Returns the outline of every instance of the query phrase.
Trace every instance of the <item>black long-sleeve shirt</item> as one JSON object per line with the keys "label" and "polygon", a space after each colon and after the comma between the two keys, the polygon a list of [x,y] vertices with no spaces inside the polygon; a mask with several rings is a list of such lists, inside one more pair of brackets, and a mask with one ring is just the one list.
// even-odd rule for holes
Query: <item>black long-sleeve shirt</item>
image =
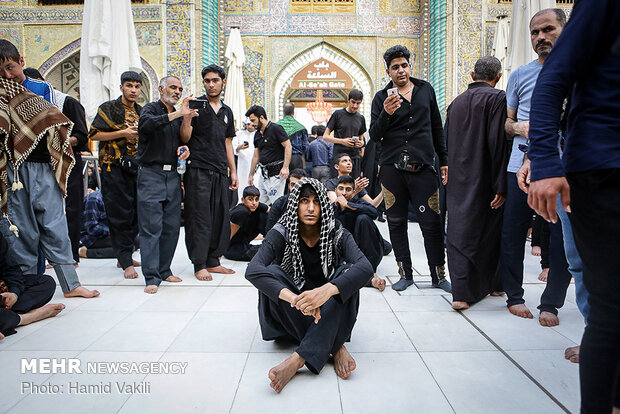
{"label": "black long-sleeve shirt", "polygon": [[147,104],[143,107],[140,115],[138,131],[139,132],[138,153],[137,157],[140,165],[159,164],[170,164],[176,167],[177,159],[177,148],[181,145],[180,134],[180,130],[182,118],[178,118],[171,121],[169,119],[169,113],[164,103],[161,100]]}
{"label": "black long-sleeve shirt", "polygon": [[[267,266],[274,264],[281,265],[287,240],[277,229],[272,229],[268,233],[259,250],[248,265],[245,276],[257,289],[269,297],[272,301],[277,302],[281,290],[288,287],[267,270]],[[340,263],[335,264],[336,269],[343,261],[352,265],[349,269],[333,279],[329,282],[338,287],[340,293],[335,299],[345,302],[368,281],[373,274],[373,270],[367,259],[359,249],[352,236],[347,230],[343,229],[343,233],[337,245],[337,255],[340,259]]]}
{"label": "black long-sleeve shirt", "polygon": [[15,294],[19,297],[25,289],[23,274],[13,255],[12,251],[10,251],[8,243],[2,234],[0,232],[0,280],[4,281],[9,291]]}
{"label": "black long-sleeve shirt", "polygon": [[77,144],[73,148],[74,153],[88,150],[88,130],[85,115],[85,111],[82,105],[74,98],[70,96],[66,96],[62,110],[62,113],[74,123],[71,134],[73,136],[77,139]]}
{"label": "black long-sleeve shirt", "polygon": [[434,90],[430,83],[411,77],[414,87],[410,102],[403,98],[401,106],[391,116],[383,109],[384,102],[387,97],[387,90],[393,87],[391,80],[384,89],[376,93],[372,103],[370,135],[371,139],[382,143],[382,151],[379,161],[379,165],[386,165],[398,162],[401,153],[406,146],[410,158],[410,162],[434,165],[435,153],[439,156],[440,166],[447,166],[447,153],[443,131],[441,116],[438,107]]}

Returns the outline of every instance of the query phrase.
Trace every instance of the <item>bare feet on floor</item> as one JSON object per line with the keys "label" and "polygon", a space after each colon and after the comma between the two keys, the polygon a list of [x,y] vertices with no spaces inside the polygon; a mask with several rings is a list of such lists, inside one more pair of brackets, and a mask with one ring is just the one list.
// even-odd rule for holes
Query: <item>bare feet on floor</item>
{"label": "bare feet on floor", "polygon": [[1,332],[0,335],[0,340],[4,339],[4,336]]}
{"label": "bare feet on floor", "polygon": [[87,258],[87,248],[84,246],[83,246],[79,248],[78,253],[79,257],[82,258]]}
{"label": "bare feet on floor", "polygon": [[573,363],[579,363],[579,358],[580,346],[576,346],[574,347],[570,347],[565,350],[565,359],[566,359]]}
{"label": "bare feet on floor", "polygon": [[181,282],[182,280],[181,278],[173,275],[171,275],[164,279],[165,281],[174,283]]}
{"label": "bare feet on floor", "polygon": [[20,322],[18,326],[28,325],[29,324],[44,319],[55,316],[65,309],[65,304],[48,304],[38,308],[34,309],[24,314],[20,314]]}
{"label": "bare feet on floor", "polygon": [[138,278],[138,274],[135,269],[134,266],[128,266],[124,271],[124,278],[127,279],[134,279]]}
{"label": "bare feet on floor", "polygon": [[540,312],[539,319],[539,323],[543,326],[545,326],[550,327],[559,325],[559,320],[558,316],[550,312],[542,311],[544,312]]}
{"label": "bare feet on floor", "polygon": [[[135,261],[137,260],[132,260],[133,266],[134,267],[139,267],[141,266],[141,262]],[[122,267],[120,263],[117,260],[117,268],[121,268]]]}
{"label": "bare feet on floor", "polygon": [[539,280],[543,282],[547,282],[548,275],[549,271],[549,268],[546,268],[542,270],[538,277]]}
{"label": "bare feet on floor", "polygon": [[270,369],[268,376],[271,381],[270,386],[279,394],[282,390],[304,364],[305,360],[298,354],[295,352],[280,364]]}
{"label": "bare feet on floor", "polygon": [[540,246],[532,246],[531,253],[534,256],[541,256],[542,251]]}
{"label": "bare feet on floor", "polygon": [[333,354],[334,360],[334,368],[336,373],[339,377],[343,379],[347,379],[351,375],[352,371],[356,369],[356,364],[354,359],[347,350],[345,346],[342,346],[337,352]]}
{"label": "bare feet on floor", "polygon": [[385,279],[380,278],[377,274],[374,274],[374,275],[371,282],[372,286],[382,292],[385,289],[386,283]]}
{"label": "bare feet on floor", "polygon": [[202,269],[195,273],[196,280],[197,279],[201,281],[212,281],[213,279],[211,275],[207,269]]}
{"label": "bare feet on floor", "polygon": [[452,308],[455,310],[464,310],[469,308],[469,304],[467,302],[461,301],[453,301],[452,304]]}
{"label": "bare feet on floor", "polygon": [[207,268],[208,272],[212,273],[229,274],[234,274],[235,272],[234,270],[227,268],[221,265],[219,265],[219,266]]}
{"label": "bare feet on floor", "polygon": [[503,291],[495,291],[490,293],[490,296],[502,296],[506,293]]}
{"label": "bare feet on floor", "polygon": [[147,285],[144,290],[145,293],[149,294],[153,294],[157,293],[158,289],[158,286],[156,285]]}
{"label": "bare feet on floor", "polygon": [[64,296],[68,298],[71,297],[77,297],[92,298],[96,297],[100,295],[99,291],[95,290],[90,290],[82,286],[80,286],[76,288],[67,293],[64,293]]}
{"label": "bare feet on floor", "polygon": [[532,319],[534,317],[533,316],[529,309],[528,309],[526,305],[522,304],[518,304],[518,305],[509,306],[508,309],[511,313],[519,317]]}

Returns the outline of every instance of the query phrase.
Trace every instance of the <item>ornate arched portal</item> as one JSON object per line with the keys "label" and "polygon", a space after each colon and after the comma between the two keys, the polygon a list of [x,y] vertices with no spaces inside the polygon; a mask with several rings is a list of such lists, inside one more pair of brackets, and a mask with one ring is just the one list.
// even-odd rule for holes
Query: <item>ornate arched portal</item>
{"label": "ornate arched portal", "polygon": [[[46,80],[47,78],[56,85],[62,85],[63,91],[73,96],[77,95],[72,91],[79,90],[79,54],[81,46],[81,39],[77,39],[62,48],[44,62],[38,69]],[[142,76],[148,83],[148,94],[144,97],[147,102],[159,99],[158,88],[159,80],[154,69],[145,59],[141,58],[143,70]],[[67,77],[62,75],[68,71],[78,71],[75,82],[67,81]],[[62,66],[67,64],[67,69]]]}
{"label": "ornate arched portal", "polygon": [[368,124],[370,120],[370,111],[373,94],[373,90],[371,78],[366,71],[360,64],[347,54],[341,50],[325,42],[320,43],[305,50],[290,60],[276,76],[273,83],[275,119],[279,119],[283,117],[282,107],[291,93],[291,85],[296,75],[305,67],[312,62],[321,59],[326,59],[333,62],[346,72],[350,77],[353,84],[353,88],[360,89],[364,94],[364,99],[360,111],[367,119]]}

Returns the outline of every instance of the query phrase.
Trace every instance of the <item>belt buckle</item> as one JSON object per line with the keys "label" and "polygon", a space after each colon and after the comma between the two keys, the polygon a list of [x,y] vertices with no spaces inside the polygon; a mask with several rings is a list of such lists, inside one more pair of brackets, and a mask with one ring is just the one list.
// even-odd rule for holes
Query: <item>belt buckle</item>
{"label": "belt buckle", "polygon": [[172,165],[166,164],[165,163],[162,167],[163,170],[166,171],[171,171],[172,169]]}

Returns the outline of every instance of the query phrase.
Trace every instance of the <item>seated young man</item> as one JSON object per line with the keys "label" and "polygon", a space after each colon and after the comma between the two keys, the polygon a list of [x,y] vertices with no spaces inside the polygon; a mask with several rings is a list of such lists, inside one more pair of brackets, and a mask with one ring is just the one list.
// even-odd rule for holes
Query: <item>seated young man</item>
{"label": "seated young man", "polygon": [[227,259],[238,261],[249,261],[254,257],[260,246],[250,244],[259,234],[266,235],[265,229],[269,208],[266,204],[259,202],[260,194],[259,189],[254,186],[248,186],[244,188],[242,202],[231,209],[230,214],[231,237],[229,246],[224,255]]}
{"label": "seated young man", "polygon": [[[324,184],[328,191],[328,195],[331,201],[334,202],[336,198],[335,189],[338,184],[339,177],[346,175],[351,176],[353,165],[351,158],[345,154],[339,154],[334,161],[334,167],[338,173],[338,177],[332,178],[324,182]],[[369,181],[368,178],[362,177],[355,177],[355,183],[353,196],[356,200],[360,198],[376,207],[380,204],[383,199],[383,192],[379,193],[374,199],[369,196],[365,189],[368,185]]]}
{"label": "seated young man", "polygon": [[257,253],[248,266],[245,277],[259,290],[259,320],[264,340],[291,340],[299,344],[294,353],[280,364],[270,369],[269,375],[272,387],[278,394],[304,364],[311,372],[318,374],[332,354],[336,373],[342,379],[348,378],[356,367],[354,360],[343,344],[349,340],[358,313],[359,291],[372,276],[372,267],[358,247],[350,233],[334,220],[332,207],[323,185],[317,179],[305,178],[296,184],[289,195],[286,212],[266,237]]}
{"label": "seated young man", "polygon": [[376,270],[384,255],[384,240],[379,230],[373,220],[378,217],[378,210],[371,204],[360,198],[354,199],[354,179],[350,176],[344,175],[339,177],[337,186],[335,190],[336,196],[336,200],[334,204],[335,218],[352,234],[354,239],[362,252],[370,262],[374,272],[373,277],[369,279],[366,285],[374,287],[380,291],[384,291],[386,282],[376,274]]}
{"label": "seated young man", "polygon": [[[283,214],[286,209],[286,205],[288,200],[288,194],[285,194],[277,199],[271,206],[269,212],[266,228],[267,233],[275,225]],[[306,171],[302,169],[298,168],[291,171],[289,175],[289,193],[296,183],[303,178],[307,177]]]}
{"label": "seated young man", "polygon": [[82,227],[80,241],[82,245],[79,250],[80,257],[85,258],[115,258],[116,254],[113,249],[111,241],[108,221],[102,197],[101,190],[93,191],[89,189],[87,194],[83,201],[83,210],[81,220]]}
{"label": "seated young man", "polygon": [[26,325],[58,314],[66,307],[62,304],[47,304],[54,295],[56,284],[53,278],[47,275],[35,275],[24,277],[19,265],[2,232],[0,232],[0,340],[6,336],[14,334],[16,327]]}

